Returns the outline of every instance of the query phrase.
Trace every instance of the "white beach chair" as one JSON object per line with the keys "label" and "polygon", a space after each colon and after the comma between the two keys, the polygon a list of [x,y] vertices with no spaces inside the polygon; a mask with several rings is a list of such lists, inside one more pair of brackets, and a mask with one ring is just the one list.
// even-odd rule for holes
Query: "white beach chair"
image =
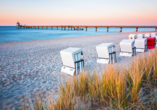
{"label": "white beach chair", "polygon": [[116,62],[116,58],[115,45],[111,43],[103,43],[97,46],[96,47],[97,52],[98,56],[97,63],[107,64],[111,63],[109,64],[114,63]]}
{"label": "white beach chair", "polygon": [[151,37],[157,37],[157,33],[151,33]]}
{"label": "white beach chair", "polygon": [[137,38],[144,38],[144,34],[137,34]]}
{"label": "white beach chair", "polygon": [[151,37],[156,37],[157,40],[157,33],[151,33]]}
{"label": "white beach chair", "polygon": [[125,39],[121,41],[120,44],[120,50],[121,48],[120,56],[129,56],[130,57],[136,55],[136,47],[134,46],[135,42],[135,40],[131,40]]}
{"label": "white beach chair", "polygon": [[136,38],[136,34],[130,34],[129,37],[130,40],[135,40]]}
{"label": "white beach chair", "polygon": [[60,52],[63,64],[61,70],[61,72],[63,72],[73,76],[75,73],[76,75],[82,72],[84,65],[84,61],[85,60],[81,59],[81,55],[83,55],[82,49],[80,48],[74,48],[70,47],[68,48],[60,51]]}
{"label": "white beach chair", "polygon": [[144,37],[151,37],[151,34],[149,33],[145,33]]}
{"label": "white beach chair", "polygon": [[139,38],[135,40],[136,53],[137,52],[146,52],[147,50],[147,39],[143,38]]}
{"label": "white beach chair", "polygon": [[[157,33],[151,33],[151,37],[156,37],[156,40],[157,38]],[[157,40],[156,41],[156,47],[157,45]]]}

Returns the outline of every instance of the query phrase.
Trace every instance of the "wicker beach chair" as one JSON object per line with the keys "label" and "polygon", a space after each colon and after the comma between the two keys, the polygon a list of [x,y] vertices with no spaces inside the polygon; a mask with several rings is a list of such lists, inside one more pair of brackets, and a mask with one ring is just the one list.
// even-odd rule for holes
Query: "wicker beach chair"
{"label": "wicker beach chair", "polygon": [[135,42],[135,40],[133,40],[125,39],[120,42],[120,47],[121,51],[120,52],[120,56],[126,56],[131,57],[136,55],[136,47],[134,46]]}
{"label": "wicker beach chair", "polygon": [[156,38],[156,47],[157,45],[157,33],[151,33],[151,36]]}
{"label": "wicker beach chair", "polygon": [[98,59],[97,57],[97,63],[105,64],[114,63],[116,62],[116,58],[115,45],[112,43],[103,43],[101,44],[97,46],[96,47]]}
{"label": "wicker beach chair", "polygon": [[144,38],[144,34],[137,34],[137,38]]}
{"label": "wicker beach chair", "polygon": [[73,76],[73,75],[81,73],[84,67],[84,61],[85,60],[81,59],[81,55],[83,55],[82,49],[80,48],[74,48],[70,47],[68,48],[60,51],[60,52],[63,64],[62,65],[61,72],[63,72]]}
{"label": "wicker beach chair", "polygon": [[136,34],[130,34],[129,37],[130,40],[135,40],[136,38]]}
{"label": "wicker beach chair", "polygon": [[145,33],[144,36],[147,37],[151,37],[151,34],[149,33]]}
{"label": "wicker beach chair", "polygon": [[137,52],[146,52],[147,50],[147,39],[145,38],[139,38],[135,40],[136,53]]}
{"label": "wicker beach chair", "polygon": [[147,49],[152,49],[156,47],[156,37],[146,37],[147,39]]}

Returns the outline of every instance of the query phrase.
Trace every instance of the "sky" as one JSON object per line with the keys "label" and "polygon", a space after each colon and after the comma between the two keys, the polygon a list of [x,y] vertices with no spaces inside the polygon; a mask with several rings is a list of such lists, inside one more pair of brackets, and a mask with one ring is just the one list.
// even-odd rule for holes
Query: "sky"
{"label": "sky", "polygon": [[27,25],[157,25],[157,0],[0,0],[0,26],[15,26],[17,21],[19,21],[22,25],[26,24]]}

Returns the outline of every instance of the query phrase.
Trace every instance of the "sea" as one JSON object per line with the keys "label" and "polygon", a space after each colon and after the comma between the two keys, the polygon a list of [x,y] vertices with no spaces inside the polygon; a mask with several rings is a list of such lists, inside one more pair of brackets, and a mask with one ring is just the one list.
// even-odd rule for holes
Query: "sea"
{"label": "sea", "polygon": [[[87,28],[87,32],[84,27],[84,30],[73,30],[66,28],[66,30],[59,28],[58,29],[54,27],[52,30],[50,26],[48,29],[44,28],[42,30],[41,26],[38,30],[37,27],[35,30],[34,28],[30,29],[25,29],[21,28],[21,29],[16,28],[16,26],[0,26],[0,43],[14,42],[29,41],[35,40],[52,39],[64,38],[71,37],[80,37],[94,35],[107,34],[114,33],[118,33],[120,32],[120,28],[109,28],[109,32],[108,33],[106,28],[98,28],[96,32],[95,29],[96,28]],[[137,30],[134,28],[123,28],[122,32],[134,32]],[[156,29],[150,28],[139,28],[138,32],[139,31],[153,31]]]}

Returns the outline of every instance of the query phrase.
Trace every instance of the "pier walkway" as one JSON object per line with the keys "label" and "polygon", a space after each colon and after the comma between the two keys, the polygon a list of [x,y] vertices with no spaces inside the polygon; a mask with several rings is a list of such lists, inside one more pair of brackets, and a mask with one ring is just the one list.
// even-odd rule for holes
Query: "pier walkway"
{"label": "pier walkway", "polygon": [[39,27],[41,27],[43,29],[45,27],[46,27],[47,30],[49,28],[47,27],[51,27],[52,30],[54,26],[55,27],[57,28],[57,31],[60,26],[61,30],[67,30],[65,29],[72,30],[81,30],[85,29],[87,32],[87,28],[95,28],[95,31],[97,31],[97,28],[107,28],[107,33],[109,30],[109,28],[120,28],[120,32],[122,32],[122,29],[125,28],[136,28],[136,32],[138,32],[138,29],[141,28],[154,28],[156,32],[157,30],[157,26],[86,26],[85,25],[83,26],[84,25],[80,26],[75,25],[77,26],[71,25],[62,25],[58,26],[60,25],[53,26],[23,26],[22,25],[17,28],[26,28],[26,29],[30,28],[34,28],[37,29],[35,28],[39,29]]}

